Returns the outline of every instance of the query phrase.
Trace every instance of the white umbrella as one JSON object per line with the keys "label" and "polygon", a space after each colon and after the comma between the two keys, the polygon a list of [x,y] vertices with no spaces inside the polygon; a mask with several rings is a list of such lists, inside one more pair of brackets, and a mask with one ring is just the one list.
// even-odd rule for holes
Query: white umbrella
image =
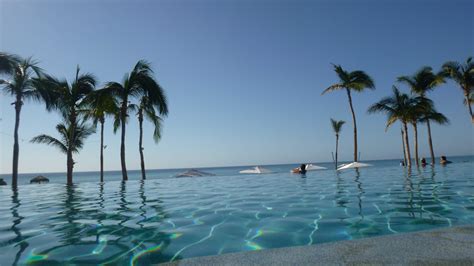
{"label": "white umbrella", "polygon": [[354,168],[358,168],[369,167],[373,165],[358,162],[354,162],[352,163],[340,165],[338,169],[336,170],[342,170]]}
{"label": "white umbrella", "polygon": [[318,170],[322,170],[327,169],[326,167],[318,166],[312,164],[308,164],[306,165],[306,169],[307,171]]}
{"label": "white umbrella", "polygon": [[239,173],[248,174],[260,174],[271,173],[271,171],[267,169],[258,166],[254,167],[255,168],[240,171]]}

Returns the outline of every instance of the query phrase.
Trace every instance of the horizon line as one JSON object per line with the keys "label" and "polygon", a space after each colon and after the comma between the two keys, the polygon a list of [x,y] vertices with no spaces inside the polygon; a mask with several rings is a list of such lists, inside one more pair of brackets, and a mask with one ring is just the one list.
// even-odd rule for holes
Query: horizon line
{"label": "horizon line", "polygon": [[[261,164],[234,165],[222,166],[210,166],[188,167],[166,168],[160,168],[146,169],[146,171],[164,170],[197,169],[221,168],[243,167],[262,166],[267,166],[286,165],[293,164],[298,165],[302,162],[290,162],[288,163],[283,163]],[[66,173],[66,171],[56,171],[54,172],[22,172],[18,174],[55,174]],[[397,160],[401,160],[404,158],[386,158],[382,159],[376,159],[360,160],[363,161],[380,161]],[[75,173],[85,173],[100,172],[100,170],[88,170],[84,171],[75,171]],[[457,157],[474,156],[474,153],[470,154],[458,155],[448,155],[451,157]],[[317,162],[309,162],[309,161],[305,163],[315,163],[313,164],[319,163],[323,164],[330,163],[334,163],[333,161]],[[121,172],[121,168],[116,170],[104,170],[104,172]],[[132,169],[126,171],[141,171],[141,169]],[[0,175],[10,175],[13,173],[0,173]],[[337,163],[350,162],[352,161],[343,160]],[[434,157],[438,158],[441,156],[436,156]]]}

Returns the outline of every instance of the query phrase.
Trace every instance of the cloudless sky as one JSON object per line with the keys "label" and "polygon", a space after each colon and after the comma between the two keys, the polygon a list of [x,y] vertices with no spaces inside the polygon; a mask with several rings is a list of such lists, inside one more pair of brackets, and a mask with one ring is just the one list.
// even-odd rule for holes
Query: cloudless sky
{"label": "cloudless sky", "polygon": [[[474,2],[468,0],[440,1],[417,0],[403,1],[328,1],[201,0],[177,1],[104,1],[0,0],[0,50],[25,56],[33,56],[47,72],[60,78],[72,79],[78,63],[85,72],[95,73],[101,85],[108,81],[120,81],[139,59],[146,59],[153,64],[157,79],[167,92],[171,114],[165,120],[162,140],[157,144],[153,143],[151,125],[145,124],[145,156],[147,168],[169,168],[314,162],[329,162],[336,142],[328,119],[333,118],[347,121],[342,130],[340,149],[342,160],[351,160],[353,150],[351,117],[346,94],[342,91],[320,96],[323,89],[338,81],[330,63],[337,63],[349,70],[364,70],[375,79],[376,90],[353,95],[359,130],[359,144],[362,160],[402,157],[399,124],[385,132],[385,115],[370,115],[366,113],[368,106],[391,92],[391,87],[399,75],[410,75],[426,64],[437,70],[448,60],[463,61],[474,54]],[[53,147],[28,143],[32,137],[44,133],[56,135],[55,126],[60,120],[59,114],[46,112],[41,104],[28,102],[23,107],[20,129],[20,172],[42,172],[65,171],[66,157]],[[450,126],[432,126],[436,155],[465,155],[474,153],[474,133],[459,87],[450,81],[429,94],[439,110],[451,120]],[[0,173],[11,173],[14,117],[13,98],[3,94],[0,98]],[[95,134],[88,139],[84,148],[76,158],[75,171],[99,170],[99,135]],[[105,170],[119,170],[120,134],[113,135],[111,120],[106,123],[105,142]],[[139,169],[137,120],[132,116],[128,125],[126,142],[128,169]],[[429,156],[424,125],[420,130],[420,156]],[[400,85],[401,90],[408,91],[404,85]]]}

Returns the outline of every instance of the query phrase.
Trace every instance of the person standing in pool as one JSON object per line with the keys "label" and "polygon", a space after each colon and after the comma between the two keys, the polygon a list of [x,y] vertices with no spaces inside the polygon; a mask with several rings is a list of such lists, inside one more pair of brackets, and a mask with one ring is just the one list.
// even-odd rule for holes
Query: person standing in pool
{"label": "person standing in pool", "polygon": [[421,166],[424,167],[427,165],[426,159],[424,158],[422,158],[421,161]]}
{"label": "person standing in pool", "polygon": [[300,169],[300,173],[304,175],[305,173],[306,175],[306,165],[305,164],[301,164]]}
{"label": "person standing in pool", "polygon": [[306,169],[307,166],[305,164],[301,164],[300,166],[301,167],[293,168],[291,172],[297,174],[295,173],[305,174],[307,170]]}
{"label": "person standing in pool", "polygon": [[451,161],[447,160],[446,156],[441,156],[440,164],[443,165],[449,164],[452,163]]}

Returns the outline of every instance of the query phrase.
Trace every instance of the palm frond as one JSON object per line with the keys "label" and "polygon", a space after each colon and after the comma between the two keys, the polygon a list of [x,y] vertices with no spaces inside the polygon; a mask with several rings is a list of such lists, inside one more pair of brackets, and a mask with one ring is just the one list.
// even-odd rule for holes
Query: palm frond
{"label": "palm frond", "polygon": [[107,88],[101,88],[103,89],[96,90],[88,94],[81,103],[79,113],[83,115],[85,120],[92,120],[95,126],[99,121],[103,121],[107,115],[114,115],[119,112],[118,102],[116,97],[114,97],[111,89]]}
{"label": "palm frond", "polygon": [[380,101],[370,106],[368,110],[369,113],[376,113],[381,112],[387,114],[387,119],[386,130],[394,123],[398,120],[403,122],[407,122],[411,121],[413,114],[413,109],[416,103],[416,99],[406,94],[399,91],[397,87],[393,86],[392,90],[393,92],[392,96],[382,98]]}
{"label": "palm frond", "polygon": [[144,117],[151,122],[154,126],[154,132],[153,137],[155,142],[158,142],[161,137],[162,127],[163,122],[162,118],[157,115],[155,110],[153,106],[147,105],[149,106],[145,106],[142,110],[143,110]]}
{"label": "palm frond", "polygon": [[397,121],[399,120],[397,116],[393,114],[389,114],[391,115],[388,115],[386,125],[385,131],[387,131],[389,128],[391,126]]}
{"label": "palm frond", "polygon": [[345,124],[345,121],[341,120],[338,121],[331,118],[331,123],[333,130],[336,134],[337,135],[339,134],[342,128],[343,124]]}
{"label": "palm frond", "polygon": [[0,53],[0,74],[5,74],[10,75],[14,74],[17,65],[23,60],[17,55],[1,52]]}
{"label": "palm frond", "polygon": [[441,125],[445,125],[450,123],[449,119],[441,113],[437,112],[435,111],[437,110],[432,110],[434,111],[425,114],[420,120],[420,122],[427,122],[428,120],[436,123]]}
{"label": "palm frond", "polygon": [[341,83],[348,83],[350,80],[350,76],[349,72],[345,71],[341,66],[341,65],[332,64],[334,69],[334,70],[338,76],[341,81]]}
{"label": "palm frond", "polygon": [[350,73],[350,82],[346,85],[349,85],[347,87],[353,90],[357,91],[361,91],[366,88],[373,89],[375,89],[375,85],[373,79],[367,74],[363,71],[358,70],[351,72]]}
{"label": "palm frond", "polygon": [[117,131],[119,127],[120,129],[121,123],[121,121],[120,114],[118,113],[114,115],[113,125],[113,129],[114,135]]}
{"label": "palm frond", "polygon": [[338,90],[344,89],[344,88],[342,84],[334,84],[330,86],[324,90],[321,94],[322,95],[326,94],[326,93]]}
{"label": "palm frond", "polygon": [[469,57],[463,65],[457,62],[451,61],[444,63],[442,69],[443,74],[444,72],[444,77],[448,77],[457,83],[463,91],[464,95],[469,95],[474,88],[474,62],[472,61],[472,57]]}
{"label": "palm frond", "polygon": [[412,76],[402,76],[397,79],[399,82],[404,83],[409,86],[409,87],[413,93],[424,96],[428,91],[432,90],[436,87],[445,82],[443,72],[437,74],[433,73],[432,67],[426,66],[419,70]]}
{"label": "palm frond", "polygon": [[33,138],[30,142],[35,143],[39,143],[49,145],[57,148],[63,153],[67,153],[67,147],[62,142],[55,138],[48,135],[42,134],[43,135],[39,135]]}
{"label": "palm frond", "polygon": [[139,86],[143,88],[144,92],[151,104],[158,108],[160,115],[165,116],[168,114],[167,98],[163,89],[156,81],[152,76],[141,76],[137,79],[137,83],[139,83]]}
{"label": "palm frond", "polygon": [[401,76],[397,78],[397,81],[401,83],[404,83],[411,89],[416,87],[416,81],[411,78],[413,77],[405,76]]}
{"label": "palm frond", "polygon": [[[74,129],[74,135],[73,133],[74,138],[71,143],[72,146],[71,149],[74,153],[78,153],[83,147],[85,139],[94,133],[95,133],[95,129],[89,125],[85,124],[82,120],[82,122],[75,126]],[[69,126],[68,131],[73,130]]]}

